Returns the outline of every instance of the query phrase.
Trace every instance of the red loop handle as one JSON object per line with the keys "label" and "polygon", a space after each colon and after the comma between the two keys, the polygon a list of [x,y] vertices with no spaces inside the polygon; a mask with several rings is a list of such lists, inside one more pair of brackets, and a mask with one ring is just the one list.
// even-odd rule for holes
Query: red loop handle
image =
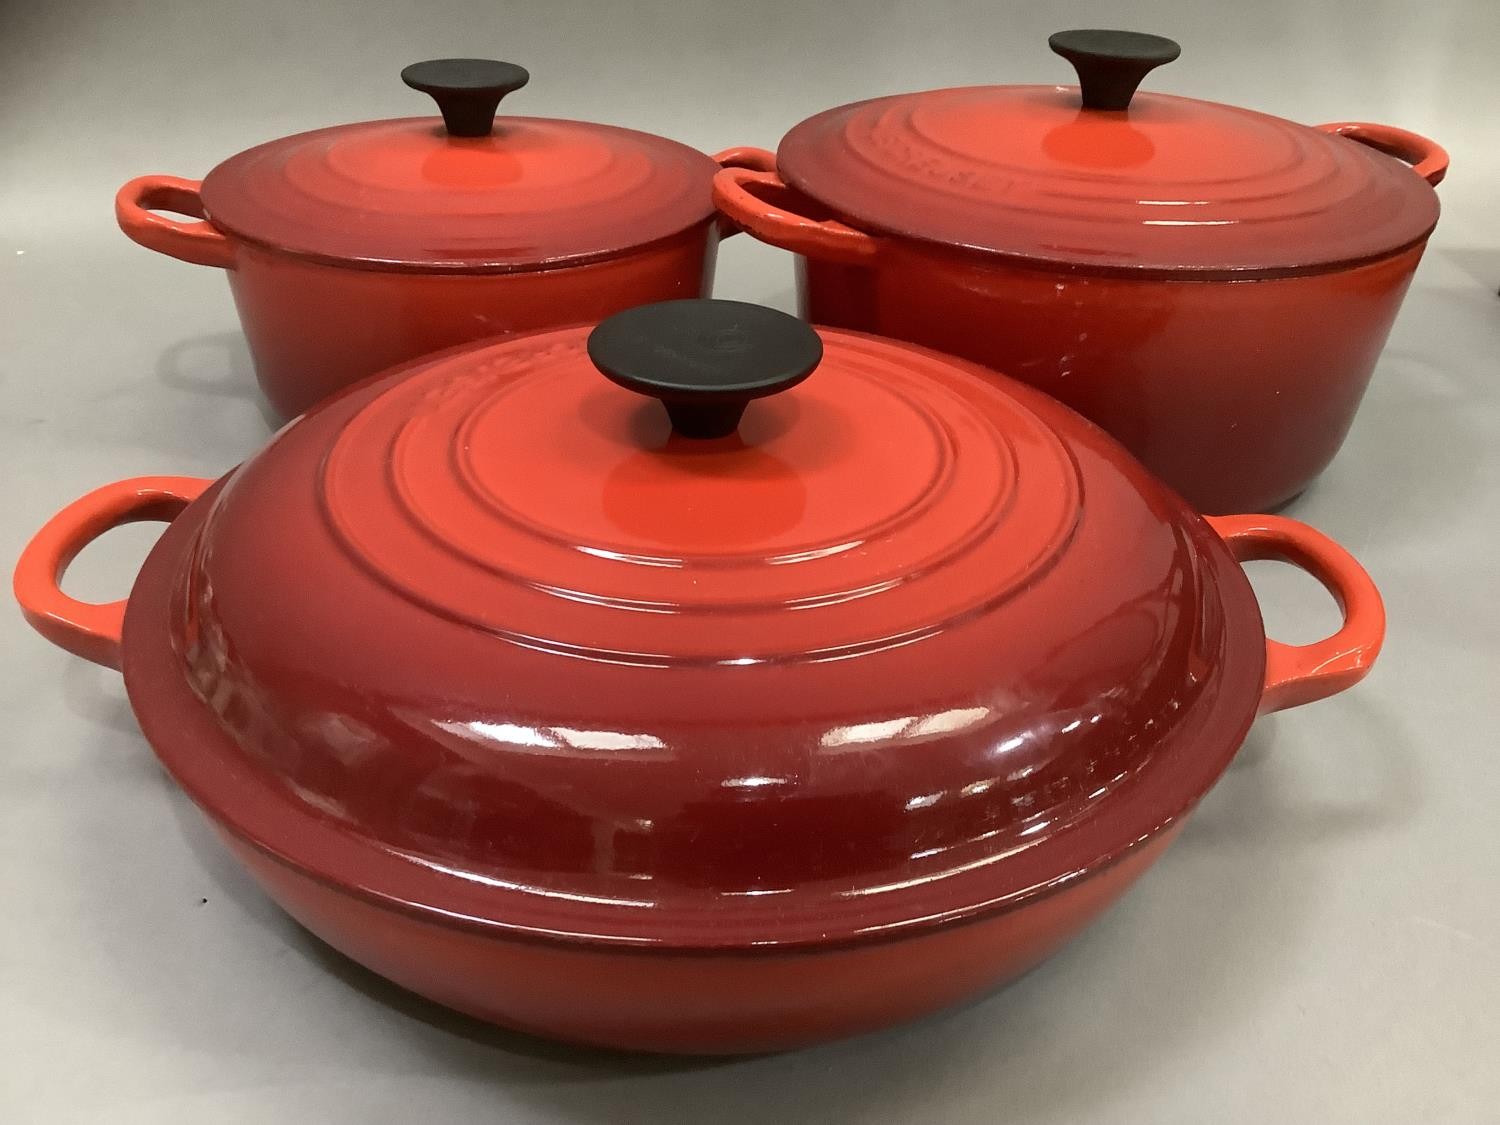
{"label": "red loop handle", "polygon": [[[774,172],[776,167],[776,155],[768,150],[752,146],[739,146],[718,152],[711,158],[723,168],[741,168],[765,172]],[[722,212],[718,217],[719,238],[725,238],[741,233],[744,229]]]}
{"label": "red loop handle", "polygon": [[[122,231],[135,242],[152,250],[192,263],[230,269],[234,263],[234,242],[205,218],[200,194],[201,182],[163,175],[138,177],[124,185],[116,195],[115,208],[117,221]],[[156,210],[166,210],[193,217],[201,221],[186,222],[158,214]]]}
{"label": "red loop handle", "polygon": [[799,214],[788,207],[769,202],[750,190],[752,186],[777,198],[786,199],[796,197],[775,171],[759,171],[748,168],[728,167],[716,174],[713,184],[714,203],[732,222],[762,241],[804,256],[849,264],[868,264],[878,252],[879,242],[875,237],[833,219],[818,220]]}
{"label": "red loop handle", "polygon": [[1338,122],[1316,126],[1319,130],[1341,136],[1376,149],[1411,165],[1414,172],[1436,187],[1444,178],[1449,168],[1449,156],[1446,150],[1435,142],[1418,134],[1392,126],[1363,122]]}
{"label": "red loop handle", "polygon": [[1305,645],[1290,645],[1267,638],[1266,677],[1260,712],[1267,713],[1312,702],[1339,693],[1363,679],[1379,655],[1385,632],[1385,614],[1382,599],[1371,577],[1346,550],[1318,531],[1302,523],[1277,515],[1205,517],[1239,562],[1266,559],[1288,562],[1310,573],[1333,595],[1344,615],[1342,627],[1330,637]]}
{"label": "red loop handle", "polygon": [[712,159],[722,167],[744,168],[764,172],[776,172],[776,155],[772,151],[753,146],[736,146],[715,154]]}
{"label": "red loop handle", "polygon": [[120,669],[122,628],[126,601],[98,604],[82,602],[64,593],[59,584],[70,563],[87,545],[112,528],[143,520],[171,521],[213,483],[206,479],[181,477],[141,477],[109,484],[74,502],[51,519],[31,540],[19,559],[13,578],[14,594],[31,626],[59,647],[105,667]]}

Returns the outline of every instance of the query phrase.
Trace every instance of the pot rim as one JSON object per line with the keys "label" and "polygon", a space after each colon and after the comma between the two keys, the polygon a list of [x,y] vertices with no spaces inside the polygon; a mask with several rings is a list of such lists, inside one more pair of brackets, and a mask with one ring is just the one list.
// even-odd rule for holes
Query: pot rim
{"label": "pot rim", "polygon": [[[1116,817],[1085,816],[1028,853],[1042,876],[989,895],[977,892],[1007,860],[1028,854],[1024,849],[989,857],[980,868],[937,879],[946,908],[911,914],[924,903],[905,901],[906,913],[879,925],[864,925],[858,908],[793,919],[786,932],[766,937],[724,924],[733,907],[696,905],[673,911],[624,913],[618,900],[549,892],[499,879],[433,867],[340,825],[289,796],[260,772],[236,766],[242,753],[182,676],[171,621],[180,576],[210,510],[232,473],[218,481],[174,521],[149,554],[127,604],[123,668],[129,698],[145,736],[168,773],[217,826],[305,877],[360,899],[441,925],[510,938],[556,944],[721,953],[821,948],[891,940],[1020,908],[1111,866],[1179,824],[1227,768],[1255,717],[1265,670],[1265,644],[1259,609],[1247,577],[1217,535],[1200,521],[1193,531],[1217,582],[1227,641],[1216,679],[1220,690],[1200,705],[1202,723],[1185,722],[1174,738],[1177,762],[1160,762],[1111,797]],[[1201,726],[1233,714],[1235,736],[1216,746],[1201,746]]]}

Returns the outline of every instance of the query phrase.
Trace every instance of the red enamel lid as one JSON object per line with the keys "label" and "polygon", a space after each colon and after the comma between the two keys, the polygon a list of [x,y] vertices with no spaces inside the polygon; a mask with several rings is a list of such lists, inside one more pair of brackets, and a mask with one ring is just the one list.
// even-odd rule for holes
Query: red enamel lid
{"label": "red enamel lid", "polygon": [[945,89],[879,98],[828,110],[792,128],[777,151],[783,179],[853,225],[879,233],[1092,272],[1200,272],[1258,276],[1331,268],[1394,253],[1428,236],[1440,210],[1433,188],[1406,164],[1362,143],[1251,110],[1175,96],[1133,92],[1147,71],[1177,56],[1177,44],[1155,36],[1092,31],[1058,33],[1051,44],[1078,68],[1081,86],[993,86]]}
{"label": "red enamel lid", "polygon": [[683,232],[711,215],[710,181],[718,166],[705,154],[664,137],[604,125],[555,119],[493,116],[499,99],[528,80],[522,68],[486,60],[437,60],[408,67],[402,78],[437,99],[444,116],[361,122],[286,137],[241,152],[212,169],[200,189],[207,219],[241,238],[290,253],[340,264],[429,270],[508,271],[575,263],[614,255]]}
{"label": "red enamel lid", "polygon": [[921,924],[1020,900],[1117,857],[1185,813],[1229,761],[1259,704],[1265,642],[1249,585],[1215,534],[1100,431],[1043,396],[961,362],[895,342],[808,326],[769,309],[718,301],[669,303],[623,313],[596,329],[557,330],[447,354],[364,384],[308,413],[226,480],[174,565],[170,641],[127,658],[126,678],[148,734],[182,785],[236,831],[322,878],[447,918],[583,940],[710,946],[815,942]]}

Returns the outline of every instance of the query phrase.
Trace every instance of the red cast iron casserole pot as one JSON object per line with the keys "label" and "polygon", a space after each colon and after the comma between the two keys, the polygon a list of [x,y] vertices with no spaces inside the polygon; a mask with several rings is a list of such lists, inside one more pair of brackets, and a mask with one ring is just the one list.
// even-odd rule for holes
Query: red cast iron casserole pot
{"label": "red cast iron casserole pot", "polygon": [[1043,389],[1104,427],[1202,512],[1271,510],[1301,492],[1332,460],[1348,430],[1439,211],[1435,191],[1449,164],[1440,146],[1405,130],[1362,122],[1309,127],[1241,108],[1134,90],[1147,71],[1178,56],[1177,43],[1130,32],[1076,31],[1053,35],[1051,47],[1076,65],[1081,87],[999,86],[946,89],[884,97],[828,110],[796,125],[780,143],[777,171],[729,170],[717,175],[714,195],[723,212],[764,241],[796,252],[803,311],[814,322],[877,332],[973,359]]}
{"label": "red cast iron casserole pot", "polygon": [[[405,83],[434,97],[443,117],[366,121],[281,138],[239,153],[215,167],[201,183],[160,174],[131,180],[116,195],[120,229],[141,245],[184,261],[225,268],[262,390],[282,417],[292,417],[335,390],[418,356],[481,338],[599,319],[637,303],[705,295],[711,290],[718,239],[732,229],[714,214],[710,179],[724,165],[771,168],[774,157],[760,150],[736,149],[711,157],[667,138],[611,126],[567,120],[494,116],[500,98],[526,84],[529,73],[514,64],[474,59],[444,59],[415,64],[402,72]],[[168,217],[162,210],[196,217],[197,222]]]}
{"label": "red cast iron casserole pot", "polygon": [[[408,989],[489,1021],[569,1041],[662,1052],[760,1052],[861,1032],[922,1014],[999,984],[1046,957],[1110,903],[1156,858],[1233,756],[1256,714],[1325,697],[1360,680],[1377,654],[1385,627],[1380,597],[1358,563],[1313,529],[1277,516],[1201,519],[1101,431],[1039,392],[935,353],[733,302],[681,301],[628,310],[598,326],[538,333],[429,358],[357,386],[309,412],[220,482],[156,477],[111,484],[64,509],[31,542],[16,569],[15,592],[30,623],[59,646],[123,671],[132,705],[159,758],[275,901],[328,943]],[[1336,635],[1305,647],[1269,642],[1239,559],[1283,558],[1315,575],[1344,606]],[[81,605],[57,586],[70,559],[104,529],[136,518],[171,521],[124,604]]]}

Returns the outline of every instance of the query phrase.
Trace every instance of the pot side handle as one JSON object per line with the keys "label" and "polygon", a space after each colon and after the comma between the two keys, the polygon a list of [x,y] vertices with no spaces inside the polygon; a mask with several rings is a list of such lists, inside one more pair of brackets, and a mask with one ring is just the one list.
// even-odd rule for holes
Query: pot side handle
{"label": "pot side handle", "polygon": [[[711,159],[722,168],[733,167],[765,172],[774,172],[776,167],[776,155],[768,150],[753,146],[737,146],[715,153]],[[721,239],[741,233],[744,229],[722,212],[718,216],[718,231]]]}
{"label": "pot side handle", "polygon": [[109,484],[82,497],[54,516],[28,543],[17,564],[13,580],[14,594],[28,623],[49,641],[68,651],[100,665],[119,670],[121,657],[121,636],[126,600],[97,605],[76,600],[63,592],[59,584],[70,563],[89,544],[110,529],[129,523],[150,520],[171,521],[210,486],[211,480],[186,477],[140,477]]}
{"label": "pot side handle", "polygon": [[753,146],[736,146],[714,154],[712,159],[722,167],[744,168],[762,172],[776,172],[776,155],[771,151]]}
{"label": "pot side handle", "polygon": [[[200,194],[201,182],[163,175],[148,175],[129,181],[116,193],[115,212],[119,228],[135,242],[157,252],[192,263],[229,269],[234,265],[235,247],[231,239],[204,218],[205,213]],[[186,222],[159,214],[157,210],[166,210],[193,217],[200,221]]]}
{"label": "pot side handle", "polygon": [[1290,645],[1267,638],[1266,679],[1260,710],[1262,714],[1308,703],[1342,692],[1365,677],[1378,655],[1385,635],[1385,614],[1382,599],[1371,577],[1347,551],[1323,534],[1302,523],[1280,516],[1255,515],[1247,516],[1204,517],[1239,562],[1268,559],[1286,562],[1305,570],[1318,580],[1338,602],[1344,618],[1341,628],[1327,639],[1303,645]]}
{"label": "pot side handle", "polygon": [[[763,242],[812,258],[849,264],[869,264],[878,251],[879,239],[831,218],[815,219],[791,210],[799,196],[786,185],[775,171],[762,171],[751,168],[727,167],[716,174],[713,184],[713,199],[720,212],[738,227],[747,231]],[[774,203],[762,198],[758,191],[782,202]]]}
{"label": "pot side handle", "polygon": [[1449,165],[1449,155],[1442,146],[1418,134],[1392,126],[1364,122],[1337,122],[1315,126],[1318,130],[1345,137],[1383,152],[1412,166],[1414,172],[1435,187],[1445,178]]}

